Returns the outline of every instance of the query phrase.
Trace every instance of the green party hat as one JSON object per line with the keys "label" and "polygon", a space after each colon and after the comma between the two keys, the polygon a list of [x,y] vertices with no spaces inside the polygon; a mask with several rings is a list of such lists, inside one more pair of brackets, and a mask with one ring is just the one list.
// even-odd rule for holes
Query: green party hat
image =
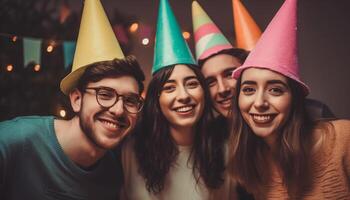
{"label": "green party hat", "polygon": [[170,65],[179,64],[196,64],[194,59],[188,46],[183,37],[179,26],[168,2],[168,0],[160,0],[160,4],[159,9],[157,27],[156,38],[154,54],[154,59],[152,71],[152,74],[161,69]]}

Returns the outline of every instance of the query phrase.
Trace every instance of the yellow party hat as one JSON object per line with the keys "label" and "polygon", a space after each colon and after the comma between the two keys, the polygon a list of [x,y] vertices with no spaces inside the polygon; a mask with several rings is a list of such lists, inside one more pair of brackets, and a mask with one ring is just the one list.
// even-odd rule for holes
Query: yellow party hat
{"label": "yellow party hat", "polygon": [[64,94],[68,95],[71,90],[75,87],[79,79],[85,70],[87,66],[96,62],[103,61],[111,60],[116,58],[120,59],[124,59],[125,57],[122,51],[115,35],[104,10],[101,4],[100,0],[85,0],[77,43],[75,52],[74,57],[72,69],[71,73],[66,76],[61,82],[60,86],[61,90]]}

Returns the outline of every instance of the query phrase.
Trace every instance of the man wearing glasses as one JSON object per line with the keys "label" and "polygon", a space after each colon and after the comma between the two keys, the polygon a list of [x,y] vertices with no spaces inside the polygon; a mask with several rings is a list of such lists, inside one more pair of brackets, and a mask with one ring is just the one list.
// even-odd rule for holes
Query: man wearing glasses
{"label": "man wearing glasses", "polygon": [[117,199],[122,177],[120,170],[120,162],[116,148],[126,135],[130,133],[135,126],[138,115],[143,106],[143,99],[140,95],[143,90],[144,75],[134,56],[124,57],[99,0],[85,0],[82,18],[72,70],[61,82],[60,88],[69,98],[75,116],[69,120],[60,120],[52,116],[46,117],[31,116],[18,118],[0,123],[0,199],[8,200],[37,199],[58,199],[113,200]]}

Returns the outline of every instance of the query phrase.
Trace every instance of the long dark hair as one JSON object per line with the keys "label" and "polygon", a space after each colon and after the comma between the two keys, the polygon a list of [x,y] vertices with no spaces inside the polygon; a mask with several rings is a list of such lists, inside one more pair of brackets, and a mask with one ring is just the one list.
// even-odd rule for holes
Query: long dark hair
{"label": "long dark hair", "polygon": [[[159,96],[165,83],[169,78],[173,71],[175,64],[164,68],[155,73],[149,84],[144,107],[142,114],[142,122],[139,128],[135,135],[135,147],[136,156],[139,166],[139,171],[145,180],[148,192],[158,193],[163,190],[166,176],[176,159],[179,152],[175,143],[170,134],[169,123],[161,111],[159,101]],[[218,139],[214,132],[208,130],[208,125],[212,118],[210,95],[203,76],[197,66],[187,65],[196,75],[204,91],[205,99],[204,111],[200,119],[196,124],[194,140],[191,153],[193,160],[193,174],[198,182],[199,178],[203,179],[207,187],[212,188],[218,188],[223,182],[222,176],[224,169],[224,161],[222,148],[223,144],[215,144],[222,140]]]}
{"label": "long dark hair", "polygon": [[[273,159],[277,161],[283,172],[282,178],[290,196],[293,197],[304,192],[303,189],[308,188],[311,178],[310,163],[309,161],[312,144],[311,132],[314,125],[307,113],[305,107],[305,96],[300,85],[295,81],[288,78],[288,84],[291,89],[292,99],[291,111],[277,138],[277,151],[272,154]],[[258,191],[263,194],[262,186],[269,183],[271,175],[269,171],[269,163],[266,159],[266,154],[268,147],[260,137],[256,136],[242,117],[238,106],[238,102],[241,85],[241,78],[237,82],[237,97],[233,100],[231,117],[232,121],[230,132],[229,159],[228,168],[229,174],[247,188],[248,191],[253,192]]]}

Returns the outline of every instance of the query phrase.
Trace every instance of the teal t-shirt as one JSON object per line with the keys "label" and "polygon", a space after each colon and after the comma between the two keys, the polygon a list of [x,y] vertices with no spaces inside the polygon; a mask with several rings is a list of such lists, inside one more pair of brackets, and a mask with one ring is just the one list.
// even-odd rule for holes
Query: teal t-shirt
{"label": "teal t-shirt", "polygon": [[54,117],[47,117],[29,116],[27,117],[21,117],[6,121],[0,123],[0,199],[5,200],[21,200],[28,199],[39,200],[43,199],[48,200],[58,199],[67,200],[114,200],[118,199],[119,192],[122,176],[120,169],[120,161],[115,152],[109,151],[98,163],[92,170],[85,170],[79,167],[74,163],[65,155],[58,142],[54,129]]}

